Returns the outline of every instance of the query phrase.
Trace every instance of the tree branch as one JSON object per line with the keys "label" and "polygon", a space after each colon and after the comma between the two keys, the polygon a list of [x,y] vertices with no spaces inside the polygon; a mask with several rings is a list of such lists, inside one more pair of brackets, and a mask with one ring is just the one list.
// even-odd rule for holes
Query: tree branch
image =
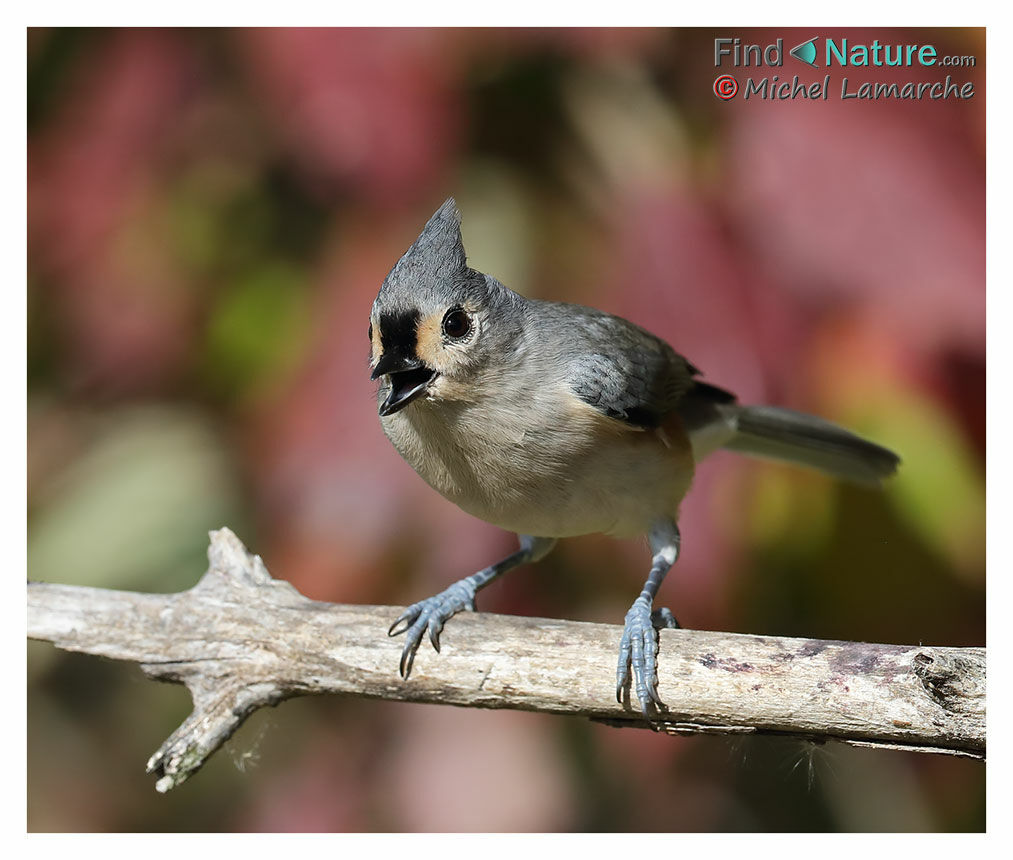
{"label": "tree branch", "polygon": [[[645,727],[635,703],[616,704],[613,685],[619,626],[468,613],[455,617],[442,634],[442,654],[421,647],[409,682],[397,675],[402,640],[387,638],[385,629],[401,610],[391,607],[335,605],[308,600],[287,583],[272,579],[259,556],[251,556],[230,529],[211,532],[208,570],[194,588],[174,595],[145,594],[41,583],[28,583],[28,637],[52,642],[61,648],[139,663],[150,678],[186,684],[194,701],[193,713],[148,761],[148,771],[158,774],[156,789],[163,792],[185,781],[257,708],[305,694],[347,693],[379,698],[580,715],[615,725]],[[887,645],[743,635],[689,630],[662,630],[660,644],[659,691],[667,706],[656,727],[673,734],[692,732],[788,734],[810,739],[985,758],[985,649]]]}

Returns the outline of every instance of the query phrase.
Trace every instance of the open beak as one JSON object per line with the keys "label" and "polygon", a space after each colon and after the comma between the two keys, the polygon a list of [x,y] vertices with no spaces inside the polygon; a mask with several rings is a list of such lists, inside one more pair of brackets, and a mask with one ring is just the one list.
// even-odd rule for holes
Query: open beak
{"label": "open beak", "polygon": [[386,398],[379,408],[379,416],[385,417],[398,412],[424,393],[431,382],[436,377],[436,372],[414,358],[407,358],[387,351],[378,362],[371,375],[372,380],[384,375],[389,375],[391,387]]}

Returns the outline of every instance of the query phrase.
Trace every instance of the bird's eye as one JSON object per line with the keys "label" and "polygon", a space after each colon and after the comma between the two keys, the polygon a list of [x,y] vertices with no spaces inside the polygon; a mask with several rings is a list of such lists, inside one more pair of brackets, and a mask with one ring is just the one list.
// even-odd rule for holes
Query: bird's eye
{"label": "bird's eye", "polygon": [[369,325],[368,334],[368,338],[372,343],[372,339],[373,329],[371,322]]}
{"label": "bird's eye", "polygon": [[472,326],[471,320],[465,311],[459,308],[453,308],[447,312],[443,320],[442,327],[443,333],[448,337],[454,339],[460,339],[466,336],[470,333]]}

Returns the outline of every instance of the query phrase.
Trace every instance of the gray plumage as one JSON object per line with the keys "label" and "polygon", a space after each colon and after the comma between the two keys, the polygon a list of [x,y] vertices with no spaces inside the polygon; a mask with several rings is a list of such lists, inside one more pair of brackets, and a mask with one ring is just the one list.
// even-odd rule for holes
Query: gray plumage
{"label": "gray plumage", "polygon": [[597,310],[571,304],[538,302],[528,314],[540,320],[539,327],[544,331],[565,331],[565,338],[561,338],[561,360],[568,368],[567,379],[572,391],[585,402],[607,415],[644,429],[656,427],[676,409],[681,398],[692,387],[695,368],[665,342],[643,329],[625,320]]}
{"label": "gray plumage", "polygon": [[534,302],[528,316],[538,320],[537,329],[567,333],[560,338],[569,387],[578,397],[606,415],[642,429],[656,428],[670,415],[678,414],[691,437],[715,437],[721,440],[719,447],[753,456],[805,466],[853,483],[875,486],[895,472],[900,459],[890,451],[832,423],[804,413],[777,407],[739,405],[732,393],[694,378],[700,372],[660,338],[625,320],[591,308],[564,303]]}
{"label": "gray plumage", "polygon": [[415,241],[393,267],[381,286],[374,305],[389,312],[398,313],[445,304],[448,295],[453,295],[460,303],[471,297],[485,297],[494,295],[496,291],[490,289],[485,275],[468,268],[464,248],[460,236],[460,216],[453,198],[449,198],[430,218]]}
{"label": "gray plumage", "polygon": [[830,422],[806,414],[783,408],[766,406],[751,406],[734,409],[729,417],[735,432],[723,447],[743,453],[809,467],[846,481],[869,486],[878,486],[884,479],[893,475],[900,463],[899,457],[891,451]]}
{"label": "gray plumage", "polygon": [[645,717],[661,703],[656,687],[656,626],[674,626],[672,613],[653,609],[654,596],[679,553],[678,510],[699,462],[718,447],[799,464],[851,481],[873,485],[894,472],[900,460],[893,453],[827,421],[779,407],[739,405],[732,393],[697,379],[699,372],[664,340],[619,317],[578,305],[527,299],[467,265],[456,206],[451,198],[439,208],[383,282],[371,311],[372,377],[379,379],[378,409],[383,429],[401,455],[434,489],[469,513],[520,535],[521,548],[513,555],[408,608],[391,628],[392,635],[407,633],[399,671],[407,678],[423,634],[437,647],[443,623],[460,610],[475,609],[475,593],[509,569],[544,557],[558,538],[598,532],[624,537],[647,534],[653,555],[650,576],[626,616],[617,669],[617,697],[632,680]]}

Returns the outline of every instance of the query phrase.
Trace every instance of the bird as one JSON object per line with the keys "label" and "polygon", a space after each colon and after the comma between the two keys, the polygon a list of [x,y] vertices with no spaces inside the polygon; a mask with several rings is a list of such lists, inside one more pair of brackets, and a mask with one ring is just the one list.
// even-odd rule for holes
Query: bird
{"label": "bird", "polygon": [[680,626],[670,610],[653,606],[657,592],[680,552],[679,505],[691,486],[696,465],[715,450],[725,449],[813,468],[845,481],[874,486],[895,473],[901,459],[891,451],[821,418],[775,406],[741,405],[733,393],[700,379],[701,372],[664,340],[623,318],[581,305],[528,298],[468,266],[457,205],[451,197],[440,206],[383,281],[371,309],[369,327],[371,379],[378,381],[377,404],[381,428],[399,454],[433,489],[471,515],[518,535],[517,551],[404,610],[387,631],[390,636],[406,635],[398,672],[407,681],[424,635],[438,653],[443,625],[458,612],[476,610],[476,593],[510,570],[543,559],[561,538],[597,533],[623,538],[646,535],[653,558],[645,584],[625,615],[616,668],[616,701],[633,688],[648,724],[664,706],[657,689],[658,629]]}

